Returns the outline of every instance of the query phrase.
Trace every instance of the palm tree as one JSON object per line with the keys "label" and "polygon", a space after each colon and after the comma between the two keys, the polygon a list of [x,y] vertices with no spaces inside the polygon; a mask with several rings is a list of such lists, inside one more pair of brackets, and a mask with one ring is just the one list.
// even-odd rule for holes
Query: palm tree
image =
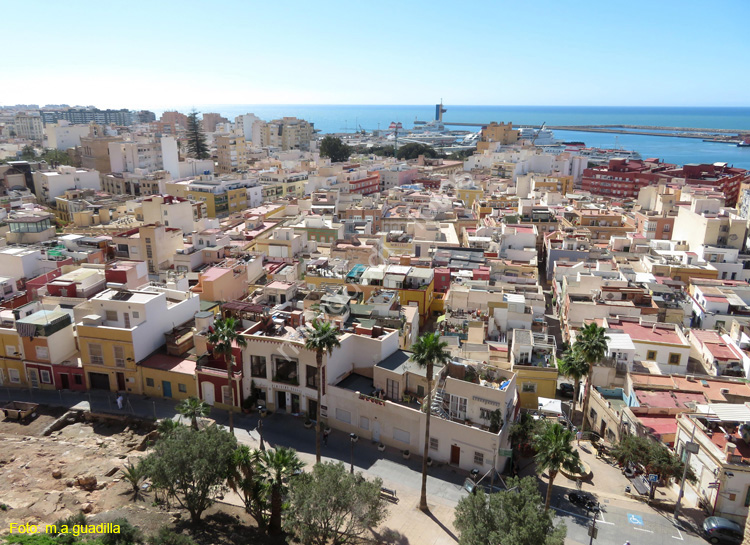
{"label": "palm tree", "polygon": [[585,360],[579,350],[570,349],[565,351],[562,357],[557,360],[557,365],[560,373],[569,378],[573,379],[575,384],[571,420],[574,418],[581,379],[589,374],[590,364]]}
{"label": "palm tree", "polygon": [[265,474],[270,485],[271,499],[271,503],[270,528],[271,532],[277,532],[281,530],[281,513],[283,505],[283,494],[285,486],[285,481],[304,466],[303,462],[299,459],[295,450],[287,447],[277,447],[276,449],[264,451],[260,456],[260,466]]}
{"label": "palm tree", "polygon": [[426,367],[427,388],[426,411],[426,422],[422,466],[422,483],[419,509],[427,512],[427,493],[426,489],[427,479],[427,461],[429,452],[430,434],[430,425],[432,394],[433,368],[435,363],[443,365],[450,361],[450,353],[445,350],[449,344],[441,341],[438,333],[425,333],[411,346],[413,353],[411,358],[421,367]]}
{"label": "palm tree", "polygon": [[177,412],[182,416],[191,419],[191,425],[194,430],[199,431],[198,418],[208,416],[210,410],[210,406],[206,402],[195,397],[190,397],[181,401],[176,407]]}
{"label": "palm tree", "polygon": [[212,347],[212,353],[216,356],[222,356],[226,363],[229,394],[229,422],[230,432],[234,434],[233,418],[234,406],[233,367],[234,360],[233,353],[233,347],[236,346],[241,348],[247,346],[247,341],[237,330],[238,321],[232,317],[216,320],[213,326],[213,331],[209,333],[208,340]]}
{"label": "palm tree", "polygon": [[607,351],[607,344],[610,339],[606,334],[606,329],[598,326],[595,322],[591,322],[580,331],[574,345],[574,350],[578,351],[585,362],[590,365],[588,372],[586,388],[584,399],[583,412],[582,430],[587,430],[587,414],[592,385],[594,364],[603,359]]}
{"label": "palm tree", "polygon": [[137,500],[139,495],[141,482],[146,478],[146,467],[142,459],[138,464],[129,463],[129,464],[120,469],[121,473],[121,477],[131,485],[133,492],[133,501]]}
{"label": "palm tree", "polygon": [[246,510],[256,521],[260,529],[265,530],[268,522],[267,509],[268,483],[264,476],[261,464],[261,451],[257,449],[251,449],[245,445],[241,445],[234,453],[233,457],[234,467],[228,479],[228,485],[243,501]]}
{"label": "palm tree", "polygon": [[574,437],[573,433],[558,423],[552,423],[545,426],[542,432],[534,438],[534,444],[537,451],[535,458],[539,474],[547,470],[549,478],[544,510],[549,509],[552,492],[553,482],[561,468],[573,473],[578,473],[580,469],[580,460],[578,452],[573,449],[572,442]]}
{"label": "palm tree", "polygon": [[329,322],[323,322],[315,319],[312,323],[312,328],[307,331],[305,347],[307,350],[314,351],[316,355],[317,379],[317,401],[315,418],[316,422],[315,428],[316,432],[316,463],[321,463],[321,420],[322,386],[323,380],[322,373],[324,352],[331,356],[334,349],[340,347],[338,337],[341,332]]}

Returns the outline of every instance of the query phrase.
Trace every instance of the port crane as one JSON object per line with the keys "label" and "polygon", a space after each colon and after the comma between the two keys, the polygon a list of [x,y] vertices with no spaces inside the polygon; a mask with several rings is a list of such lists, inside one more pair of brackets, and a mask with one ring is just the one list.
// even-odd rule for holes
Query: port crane
{"label": "port crane", "polygon": [[532,140],[530,145],[533,146],[534,146],[536,140],[541,132],[544,128],[546,124],[546,122],[547,121],[543,122],[541,126],[537,131]]}

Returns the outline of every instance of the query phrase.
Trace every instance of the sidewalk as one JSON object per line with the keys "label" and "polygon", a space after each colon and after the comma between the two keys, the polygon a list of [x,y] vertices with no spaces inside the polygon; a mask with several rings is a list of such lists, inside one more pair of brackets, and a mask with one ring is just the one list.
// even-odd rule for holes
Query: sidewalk
{"label": "sidewalk", "polygon": [[[430,468],[427,483],[429,514],[422,513],[418,508],[421,485],[421,457],[414,455],[408,460],[403,460],[400,450],[389,448],[380,453],[376,443],[360,440],[352,448],[348,434],[333,429],[322,451],[324,461],[341,461],[348,467],[353,462],[355,471],[360,471],[368,478],[380,477],[385,487],[396,490],[399,502],[388,504],[388,518],[373,534],[381,540],[402,545],[452,545],[458,541],[453,525],[454,507],[468,493],[462,488],[467,472],[442,464],[437,464]],[[116,394],[109,392],[70,392],[6,388],[0,389],[0,403],[11,401],[23,401],[110,414],[126,414],[145,419],[180,418],[173,401],[129,394],[122,410],[117,408]],[[315,463],[315,429],[305,429],[303,419],[275,412],[263,419],[262,433],[266,448],[278,445],[294,448],[308,468]],[[235,434],[239,442],[259,449],[258,414],[235,413],[234,418]],[[212,409],[208,418],[225,427],[228,423],[227,411]],[[239,498],[228,494],[223,501],[236,505],[241,505]]]}

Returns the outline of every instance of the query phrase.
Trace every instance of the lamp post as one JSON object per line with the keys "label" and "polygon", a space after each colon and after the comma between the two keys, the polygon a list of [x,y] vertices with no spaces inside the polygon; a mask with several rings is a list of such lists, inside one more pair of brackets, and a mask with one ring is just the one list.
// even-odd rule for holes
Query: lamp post
{"label": "lamp post", "polygon": [[262,433],[263,421],[263,416],[265,409],[265,407],[258,405],[259,416],[258,429],[259,436],[260,440],[260,450],[263,451],[265,450],[264,442]]}
{"label": "lamp post", "polygon": [[354,433],[350,433],[350,473],[353,474],[354,472],[353,459],[354,445],[357,441],[358,440],[358,436]]}
{"label": "lamp post", "polygon": [[597,515],[600,509],[598,502],[597,505],[591,509],[593,513],[592,521],[592,525],[589,530],[590,540],[588,545],[592,545],[595,538],[597,538],[597,529],[596,527]]}

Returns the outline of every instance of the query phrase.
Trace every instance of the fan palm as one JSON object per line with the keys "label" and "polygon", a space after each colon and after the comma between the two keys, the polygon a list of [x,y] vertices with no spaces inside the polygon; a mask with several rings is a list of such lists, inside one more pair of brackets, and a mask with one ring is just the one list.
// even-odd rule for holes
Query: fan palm
{"label": "fan palm", "polygon": [[426,485],[427,481],[427,461],[429,452],[430,434],[430,421],[431,413],[433,373],[435,364],[444,365],[450,361],[450,353],[446,351],[448,344],[440,340],[439,333],[425,333],[411,346],[413,353],[411,358],[421,367],[426,367],[427,388],[425,437],[424,441],[422,467],[422,482],[420,502],[420,509],[424,511],[428,510]]}
{"label": "fan palm", "polygon": [[545,510],[549,509],[554,479],[561,469],[577,474],[580,470],[580,460],[578,452],[573,449],[572,442],[574,437],[572,432],[557,423],[552,423],[545,426],[544,430],[534,438],[534,445],[537,452],[535,458],[538,473],[547,471],[549,476],[545,505]]}
{"label": "fan palm", "polygon": [[268,484],[263,474],[263,469],[261,465],[261,451],[257,449],[251,449],[245,445],[240,445],[233,455],[234,467],[228,479],[228,486],[239,495],[243,502],[246,510],[256,521],[259,528],[265,529],[268,522],[267,510]]}
{"label": "fan palm", "polygon": [[575,415],[576,407],[581,379],[589,374],[590,364],[584,359],[579,350],[571,349],[565,352],[562,357],[557,360],[558,371],[565,376],[574,380],[574,395],[573,400],[572,415]]}
{"label": "fan palm", "polygon": [[215,356],[219,356],[223,357],[227,367],[227,374],[229,397],[229,424],[230,432],[234,434],[233,415],[235,404],[234,398],[233,369],[234,364],[233,347],[236,346],[241,348],[247,345],[246,339],[237,331],[238,321],[232,317],[229,318],[216,320],[213,326],[213,331],[209,332],[208,342],[212,347],[212,352]]}
{"label": "fan palm", "polygon": [[606,329],[598,326],[595,322],[591,322],[580,331],[574,345],[574,350],[578,351],[585,362],[591,366],[588,371],[586,389],[584,397],[582,429],[587,430],[587,415],[592,385],[594,364],[602,360],[607,352],[609,338],[606,334]]}
{"label": "fan palm", "polygon": [[323,356],[325,352],[330,356],[335,348],[341,347],[338,338],[340,331],[329,322],[325,322],[317,320],[312,322],[312,328],[307,331],[305,347],[307,350],[314,351],[316,356],[317,380],[317,400],[315,420],[316,440],[316,463],[320,463],[321,459],[321,414],[323,374]]}
{"label": "fan palm", "polygon": [[141,483],[146,476],[146,468],[142,460],[137,464],[129,463],[129,464],[120,469],[121,473],[121,477],[131,485],[133,492],[133,501],[136,501],[139,495]]}
{"label": "fan palm", "polygon": [[264,451],[260,456],[260,466],[267,477],[269,483],[271,496],[271,511],[269,528],[273,532],[277,532],[281,530],[281,513],[283,505],[283,495],[285,487],[285,481],[304,466],[303,462],[299,459],[295,450],[287,447],[277,447],[276,449]]}
{"label": "fan palm", "polygon": [[210,406],[205,402],[195,397],[190,397],[181,401],[176,407],[177,412],[182,416],[190,419],[192,428],[199,431],[198,422],[198,418],[209,416]]}

